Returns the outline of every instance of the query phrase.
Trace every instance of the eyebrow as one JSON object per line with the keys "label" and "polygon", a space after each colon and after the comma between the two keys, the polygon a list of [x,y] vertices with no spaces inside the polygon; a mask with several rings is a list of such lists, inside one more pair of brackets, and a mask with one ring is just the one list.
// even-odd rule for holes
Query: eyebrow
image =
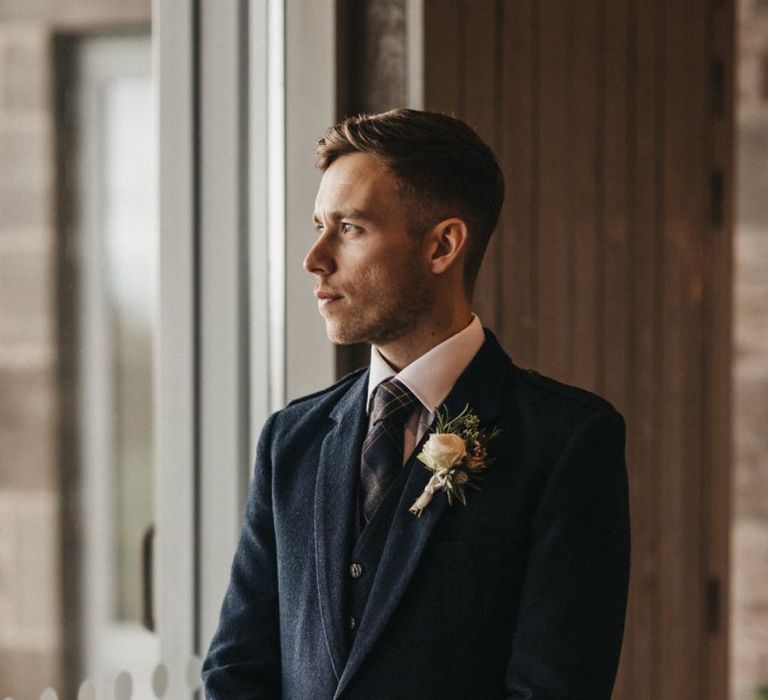
{"label": "eyebrow", "polygon": [[[355,208],[342,212],[336,211],[330,213],[329,218],[334,221],[338,221],[344,219],[353,219],[363,221],[370,221],[371,217],[365,212]],[[313,223],[320,223],[317,214],[313,214]]]}

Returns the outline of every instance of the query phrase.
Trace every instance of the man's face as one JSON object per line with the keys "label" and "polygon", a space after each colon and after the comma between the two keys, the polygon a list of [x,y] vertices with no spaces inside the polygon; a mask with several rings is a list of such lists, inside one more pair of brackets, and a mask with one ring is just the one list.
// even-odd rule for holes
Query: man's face
{"label": "man's face", "polygon": [[314,220],[319,236],[305,257],[304,268],[315,276],[315,293],[320,313],[325,317],[328,339],[341,344],[367,342],[380,346],[404,337],[418,327],[433,305],[435,296],[423,238],[409,233],[409,211],[397,190],[397,181],[382,161],[370,154],[354,153],[337,158],[325,172],[316,197]]}

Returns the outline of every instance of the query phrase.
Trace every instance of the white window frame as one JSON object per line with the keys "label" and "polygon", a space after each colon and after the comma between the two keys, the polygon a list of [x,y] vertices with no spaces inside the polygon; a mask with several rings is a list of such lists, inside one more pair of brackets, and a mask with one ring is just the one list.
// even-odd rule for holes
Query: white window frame
{"label": "white window frame", "polygon": [[156,542],[154,566],[156,623],[160,641],[160,658],[169,670],[170,684],[169,691],[173,697],[190,697],[177,675],[195,651],[196,635],[196,444],[196,327],[195,240],[196,236],[195,181],[195,8],[191,0],[162,0],[153,3],[153,57],[157,88],[159,165],[158,175],[160,302],[157,353],[155,365],[158,369],[156,404]]}
{"label": "white window frame", "polygon": [[405,0],[406,8],[406,87],[408,107],[415,109],[424,109],[424,31],[425,11],[424,4],[425,0]]}
{"label": "white window frame", "polygon": [[240,525],[258,433],[266,417],[290,399],[333,382],[336,358],[312,299],[312,279],[300,266],[311,239],[311,213],[319,175],[313,168],[315,139],[336,119],[335,1],[323,0],[161,0],[154,3],[160,143],[161,318],[159,352],[157,524],[157,615],[162,659],[172,670],[183,668],[196,675],[194,655],[203,655],[215,628]]}

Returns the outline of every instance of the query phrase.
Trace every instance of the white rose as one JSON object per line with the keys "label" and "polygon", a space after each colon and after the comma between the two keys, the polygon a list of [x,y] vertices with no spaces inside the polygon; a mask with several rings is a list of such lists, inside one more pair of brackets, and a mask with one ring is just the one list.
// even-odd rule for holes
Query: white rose
{"label": "white rose", "polygon": [[422,454],[424,458],[423,461],[431,467],[438,470],[447,469],[459,463],[466,455],[466,447],[465,442],[459,435],[451,433],[433,433],[424,446]]}

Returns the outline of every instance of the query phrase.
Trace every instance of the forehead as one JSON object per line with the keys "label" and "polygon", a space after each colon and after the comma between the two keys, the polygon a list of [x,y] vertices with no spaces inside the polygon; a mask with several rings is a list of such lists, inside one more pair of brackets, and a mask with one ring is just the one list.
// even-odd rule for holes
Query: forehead
{"label": "forehead", "polygon": [[352,153],[340,157],[332,163],[323,175],[318,191],[315,203],[315,214],[327,214],[344,209],[355,209],[372,212],[391,209],[394,205],[400,205],[396,179],[384,162],[375,156],[367,153]]}

